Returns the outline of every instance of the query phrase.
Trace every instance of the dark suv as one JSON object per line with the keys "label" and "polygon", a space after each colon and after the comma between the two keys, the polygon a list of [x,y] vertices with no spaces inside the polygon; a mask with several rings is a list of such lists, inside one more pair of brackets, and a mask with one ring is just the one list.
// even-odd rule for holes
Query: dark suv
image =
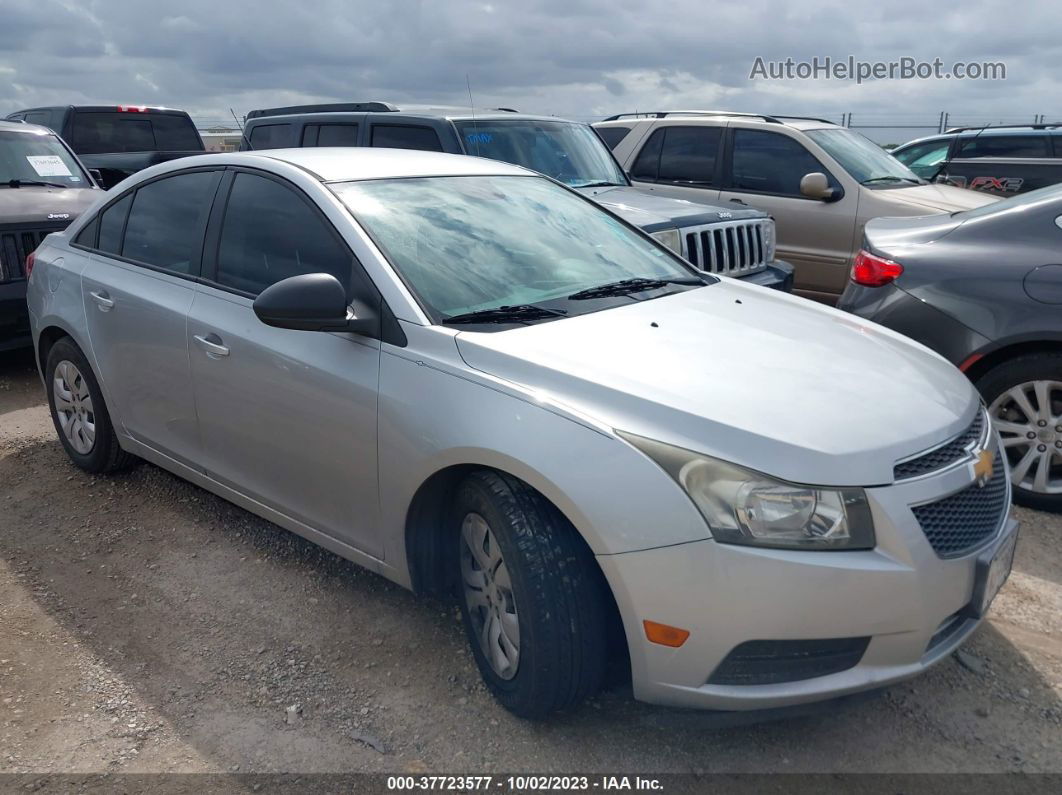
{"label": "dark suv", "polygon": [[97,171],[102,185],[109,188],[134,173],[149,166],[186,156],[205,153],[204,145],[192,120],[185,111],[166,108],[134,105],[102,106],[75,106],[69,105],[27,109],[8,115],[8,119],[47,127],[59,134],[70,146],[88,168]]}
{"label": "dark suv", "polygon": [[298,106],[256,110],[248,114],[241,149],[256,150],[301,147],[360,146],[436,151],[484,157],[522,166],[546,175],[583,194],[647,232],[700,269],[787,291],[792,288],[792,266],[774,257],[774,222],[765,212],[741,205],[715,206],[657,196],[633,186],[606,145],[590,125],[556,118],[521,114],[508,109],[482,110],[421,106],[400,107],[382,102]]}
{"label": "dark suv", "polygon": [[917,139],[895,149],[891,153],[921,178],[1005,196],[1013,195],[1062,182],[1062,123],[1045,124],[963,128],[955,128],[939,135]]}

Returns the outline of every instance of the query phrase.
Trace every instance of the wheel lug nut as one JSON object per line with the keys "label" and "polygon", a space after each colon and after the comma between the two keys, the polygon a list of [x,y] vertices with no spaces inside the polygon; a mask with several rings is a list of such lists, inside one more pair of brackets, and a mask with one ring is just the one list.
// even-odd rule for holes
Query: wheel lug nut
{"label": "wheel lug nut", "polygon": [[1036,437],[1036,433],[1029,431],[1031,432],[1027,432],[1027,438],[1032,439]]}
{"label": "wheel lug nut", "polygon": [[1047,450],[1046,445],[1042,444],[1038,445],[1038,451],[1043,452]]}
{"label": "wheel lug nut", "polygon": [[1045,420],[1039,420],[1037,424],[1039,425],[1037,426],[1043,427],[1047,424]]}
{"label": "wheel lug nut", "polygon": [[1055,443],[1055,447],[1058,448],[1062,448],[1062,440],[1056,440]]}

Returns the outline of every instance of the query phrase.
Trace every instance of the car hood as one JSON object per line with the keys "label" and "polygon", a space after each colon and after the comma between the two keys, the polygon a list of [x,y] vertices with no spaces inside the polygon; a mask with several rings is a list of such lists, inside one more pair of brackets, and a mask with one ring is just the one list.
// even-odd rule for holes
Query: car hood
{"label": "car hood", "polygon": [[767,217],[762,211],[738,206],[721,207],[660,196],[629,186],[611,186],[599,188],[583,188],[578,191],[597,202],[631,223],[649,231],[714,223],[724,220]]}
{"label": "car hood", "polygon": [[[907,207],[917,212],[924,210],[940,212],[953,212],[970,209],[998,201],[999,197],[981,192],[940,184],[928,184],[908,187],[884,189],[875,192],[877,198],[901,208]],[[908,210],[896,214],[908,215],[916,214]],[[878,215],[889,215],[886,210]]]}
{"label": "car hood", "polygon": [[0,187],[0,224],[9,225],[62,223],[71,221],[103,195],[103,191],[87,188],[51,188],[43,186],[25,186],[18,188]]}
{"label": "car hood", "polygon": [[599,312],[500,332],[461,332],[455,337],[459,352],[469,367],[511,382],[618,429],[728,460],[793,482],[837,486],[869,486],[893,482],[893,462],[932,447],[959,433],[971,420],[979,401],[971,385],[959,371],[928,349],[878,325],[809,301],[724,278],[718,284]]}

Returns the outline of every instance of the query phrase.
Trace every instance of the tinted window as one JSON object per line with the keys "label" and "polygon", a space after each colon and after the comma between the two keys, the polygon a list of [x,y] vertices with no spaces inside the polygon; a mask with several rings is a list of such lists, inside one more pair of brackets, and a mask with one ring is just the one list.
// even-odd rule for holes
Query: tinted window
{"label": "tinted window", "polygon": [[184,116],[159,114],[149,116],[154,132],[156,149],[163,151],[197,151],[203,148],[193,123],[190,118]]}
{"label": "tinted window", "polygon": [[334,274],[345,285],[349,285],[353,258],[326,224],[297,193],[274,180],[241,172],[236,177],[227,203],[219,245],[217,282],[222,285],[253,294],[282,279],[301,274],[323,272]]}
{"label": "tinted window", "polygon": [[664,136],[666,129],[657,129],[651,136],[640,152],[632,168],[631,173],[632,178],[646,180],[656,180],[658,175],[660,157]]}
{"label": "tinted window", "polygon": [[121,255],[138,261],[184,274],[192,273],[198,267],[206,216],[209,212],[217,172],[195,172],[166,178],[147,184],[136,191],[126,228]]}
{"label": "tinted window", "polygon": [[95,248],[96,244],[96,234],[99,223],[99,217],[98,215],[78,233],[74,240],[74,244],[90,248]]}
{"label": "tinted window", "polygon": [[46,112],[33,112],[24,114],[24,118],[27,123],[45,126],[49,126],[50,117],[50,113]]}
{"label": "tinted window", "polygon": [[757,130],[736,129],[734,133],[732,184],[734,189],[796,196],[800,195],[799,185],[803,176],[812,172],[825,172],[824,168],[800,143],[782,134]]}
{"label": "tinted window", "polygon": [[723,128],[713,127],[667,127],[665,131],[659,166],[659,180],[686,181],[711,184],[714,180],[716,156]]}
{"label": "tinted window", "polygon": [[350,147],[358,145],[358,126],[351,124],[322,124],[319,128],[316,146],[337,146]]}
{"label": "tinted window", "polygon": [[121,250],[121,240],[123,230],[132,200],[132,192],[110,206],[101,214],[99,236],[97,247],[101,252],[119,254]]}
{"label": "tinted window", "polygon": [[432,128],[420,126],[407,126],[377,125],[372,128],[372,146],[379,147],[422,150],[429,151],[443,151],[438,135]]}
{"label": "tinted window", "polygon": [[252,128],[249,140],[251,148],[255,150],[278,148],[283,148],[291,146],[291,124],[275,124],[271,125],[259,125]]}
{"label": "tinted window", "polygon": [[155,142],[150,120],[144,114],[111,112],[74,113],[70,144],[76,153],[83,154],[143,151],[155,150]]}
{"label": "tinted window", "polygon": [[1026,157],[1033,158],[1048,157],[1046,137],[1033,135],[1027,136],[1010,135],[1004,136],[981,135],[962,141],[958,157],[965,158],[1000,157]]}
{"label": "tinted window", "polygon": [[614,149],[627,135],[632,128],[626,127],[616,126],[614,127],[603,127],[595,128],[602,139],[610,149]]}

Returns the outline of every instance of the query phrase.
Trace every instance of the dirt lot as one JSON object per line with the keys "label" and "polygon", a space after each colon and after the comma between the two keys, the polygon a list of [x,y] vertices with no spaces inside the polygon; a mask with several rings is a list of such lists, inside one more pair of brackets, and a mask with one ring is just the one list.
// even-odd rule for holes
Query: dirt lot
{"label": "dirt lot", "polygon": [[419,598],[148,464],[115,477],[91,478],[69,464],[51,428],[41,387],[28,356],[0,355],[0,772],[172,771],[651,772],[1062,771],[1062,518],[1019,509],[1023,532],[1013,576],[961,659],[952,657],[918,680],[889,689],[879,696],[752,726],[726,715],[660,709],[638,704],[623,687],[605,693],[580,710],[543,724],[522,723],[495,705],[480,684],[452,605]]}

